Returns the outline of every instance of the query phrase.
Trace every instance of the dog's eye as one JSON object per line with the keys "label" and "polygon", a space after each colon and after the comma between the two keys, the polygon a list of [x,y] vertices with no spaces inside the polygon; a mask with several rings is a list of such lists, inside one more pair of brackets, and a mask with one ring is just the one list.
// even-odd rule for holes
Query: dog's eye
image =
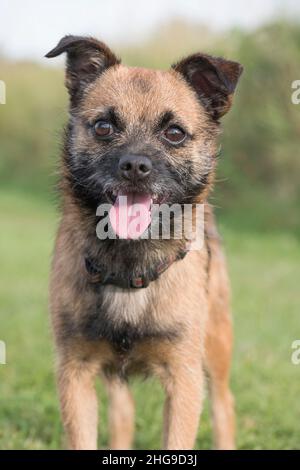
{"label": "dog's eye", "polygon": [[101,138],[107,138],[111,136],[114,132],[114,130],[113,126],[110,122],[102,120],[100,120],[95,123],[94,128],[96,135]]}
{"label": "dog's eye", "polygon": [[169,142],[174,145],[182,143],[185,139],[186,138],[186,134],[180,127],[173,125],[169,127],[163,132],[163,137]]}

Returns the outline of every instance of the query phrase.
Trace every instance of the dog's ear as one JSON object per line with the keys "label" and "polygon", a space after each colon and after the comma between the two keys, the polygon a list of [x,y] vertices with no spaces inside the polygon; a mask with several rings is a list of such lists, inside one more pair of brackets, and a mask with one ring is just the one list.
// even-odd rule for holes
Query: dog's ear
{"label": "dog's ear", "polygon": [[103,43],[91,37],[85,37],[69,35],[62,38],[55,48],[48,52],[45,57],[52,58],[57,56],[65,52],[67,53],[66,78],[66,86],[70,94],[71,103],[75,104],[87,85],[103,72],[107,68],[120,63],[120,61],[110,49]]}
{"label": "dog's ear", "polygon": [[217,120],[227,112],[231,106],[233,94],[240,76],[244,68],[239,63],[226,60],[222,58],[210,56],[205,54],[197,53],[187,57],[171,67],[185,77],[188,83],[196,92],[199,98],[211,116]]}

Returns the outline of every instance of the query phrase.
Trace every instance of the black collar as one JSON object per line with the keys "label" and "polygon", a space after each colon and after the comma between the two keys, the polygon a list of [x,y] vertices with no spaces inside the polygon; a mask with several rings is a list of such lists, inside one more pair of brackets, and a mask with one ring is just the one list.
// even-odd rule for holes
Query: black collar
{"label": "black collar", "polygon": [[125,289],[138,288],[144,288],[148,287],[149,283],[155,280],[175,262],[184,258],[188,251],[188,247],[187,249],[182,250],[176,255],[170,256],[163,261],[152,268],[142,273],[135,276],[132,276],[127,273],[121,272],[122,273],[108,271],[106,267],[98,264],[90,257],[85,257],[85,268],[89,278],[89,281],[93,283],[98,283],[102,285],[112,284]]}

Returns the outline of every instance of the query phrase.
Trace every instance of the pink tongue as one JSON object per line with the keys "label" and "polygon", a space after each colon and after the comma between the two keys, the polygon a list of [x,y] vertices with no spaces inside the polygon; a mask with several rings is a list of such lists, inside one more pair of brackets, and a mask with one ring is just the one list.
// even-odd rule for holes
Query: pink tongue
{"label": "pink tongue", "polygon": [[149,225],[151,221],[151,206],[152,200],[150,195],[143,193],[125,193],[119,192],[116,200],[109,213],[110,221],[113,229],[120,239],[137,239],[142,235]]}

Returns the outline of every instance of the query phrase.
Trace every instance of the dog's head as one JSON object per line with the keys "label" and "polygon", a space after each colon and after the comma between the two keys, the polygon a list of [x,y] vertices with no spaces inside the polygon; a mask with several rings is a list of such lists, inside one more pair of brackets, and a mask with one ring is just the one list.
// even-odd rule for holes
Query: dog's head
{"label": "dog's head", "polygon": [[92,38],[65,36],[46,57],[54,57],[67,52],[66,83],[70,97],[70,120],[68,133],[65,171],[74,195],[93,208],[106,199],[114,201],[119,195],[127,195],[131,200],[150,205],[152,201],[159,203],[185,203],[197,201],[206,195],[211,182],[217,153],[217,136],[219,132],[219,119],[230,109],[233,93],[242,70],[238,63],[198,53],[185,58],[166,71],[161,71],[123,66],[111,50],[104,44]]}

